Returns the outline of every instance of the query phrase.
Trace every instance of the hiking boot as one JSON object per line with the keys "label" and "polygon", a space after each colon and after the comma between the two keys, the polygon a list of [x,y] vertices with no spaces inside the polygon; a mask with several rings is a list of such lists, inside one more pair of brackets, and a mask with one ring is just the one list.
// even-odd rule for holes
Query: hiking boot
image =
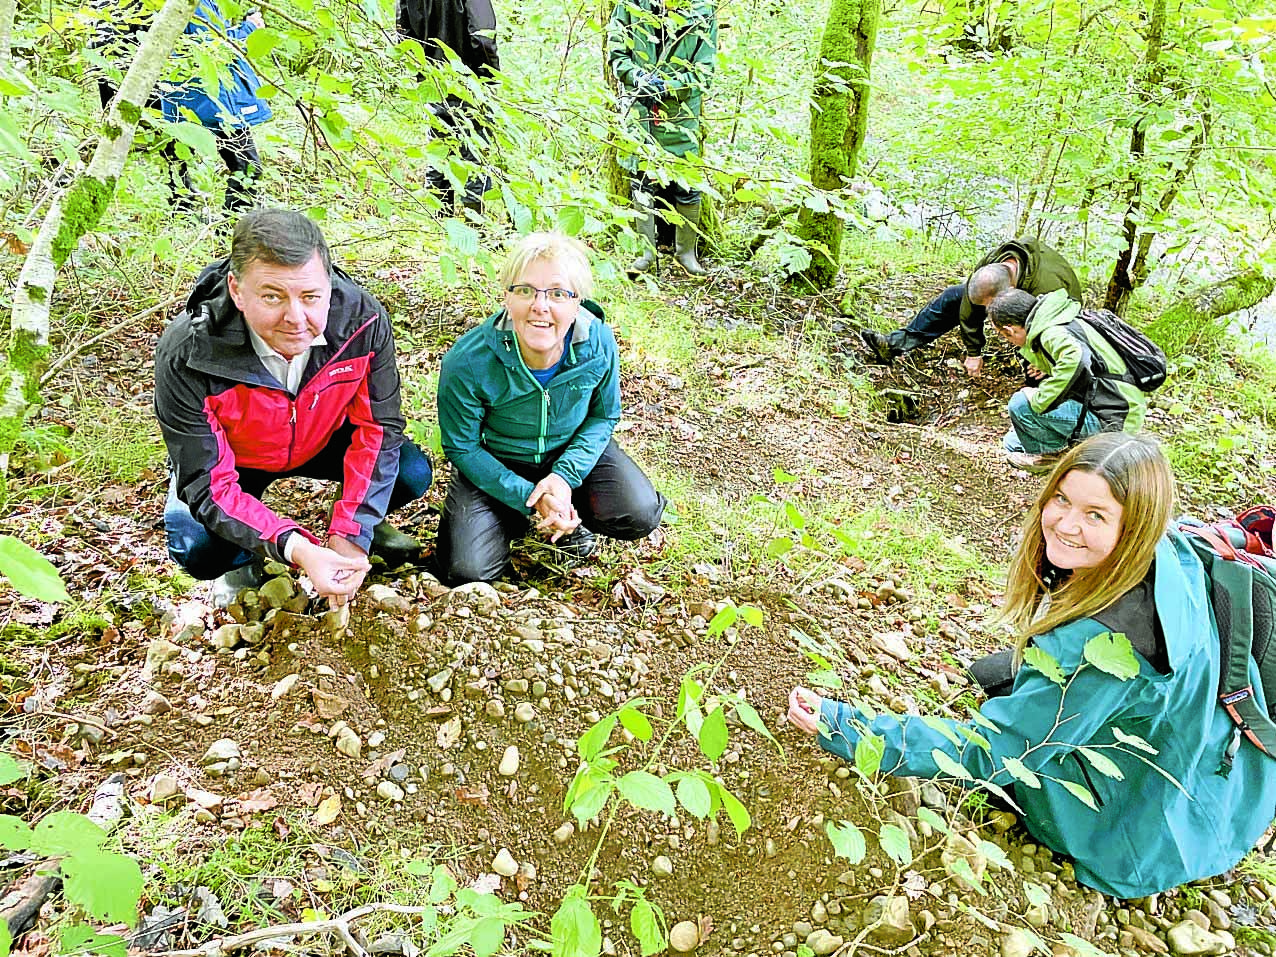
{"label": "hiking boot", "polygon": [[593,532],[582,525],[558,540],[556,547],[570,558],[578,562],[584,562],[594,556],[600,548],[600,542]]}
{"label": "hiking boot", "polygon": [[878,364],[891,365],[897,355],[886,336],[874,330],[868,328],[860,330],[859,334],[863,342],[870,352],[870,359]]}
{"label": "hiking boot", "polygon": [[1005,454],[1009,462],[1015,467],[1034,474],[1040,474],[1050,471],[1059,460],[1062,453],[1049,453],[1035,454],[1024,452],[1007,450]]}
{"label": "hiking boot", "polygon": [[387,561],[387,564],[401,563],[416,560],[423,546],[419,540],[399,530],[384,519],[374,529],[369,554],[378,556]]}
{"label": "hiking boot", "polygon": [[238,600],[244,590],[261,587],[267,579],[263,560],[258,558],[241,567],[232,570],[215,579],[212,585],[212,602],[215,608],[224,609]]}

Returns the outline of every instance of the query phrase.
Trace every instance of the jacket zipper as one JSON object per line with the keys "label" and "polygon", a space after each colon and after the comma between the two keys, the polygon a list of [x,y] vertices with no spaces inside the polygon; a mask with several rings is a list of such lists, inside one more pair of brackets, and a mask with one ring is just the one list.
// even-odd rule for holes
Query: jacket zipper
{"label": "jacket zipper", "polygon": [[296,402],[290,399],[290,418],[289,422],[290,426],[290,436],[286,461],[286,468],[291,469],[292,465],[292,461],[295,449],[297,428],[296,430],[297,413]]}
{"label": "jacket zipper", "polygon": [[535,464],[541,464],[544,457],[547,435],[548,412],[550,405],[550,395],[548,390],[539,383],[528,368],[519,350],[511,350],[510,338],[505,338],[504,343],[507,351],[516,355],[520,365],[534,386],[542,393],[543,399],[541,405],[539,431],[537,443],[537,452],[535,456]]}

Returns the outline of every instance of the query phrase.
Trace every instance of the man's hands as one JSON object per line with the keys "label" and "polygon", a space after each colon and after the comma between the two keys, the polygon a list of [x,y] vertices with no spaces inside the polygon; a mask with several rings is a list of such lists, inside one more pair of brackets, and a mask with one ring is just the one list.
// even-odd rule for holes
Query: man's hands
{"label": "man's hands", "polygon": [[580,524],[580,519],[571,501],[571,489],[566,480],[556,473],[551,472],[535,485],[526,503],[528,507],[534,509],[539,518],[536,528],[549,538],[551,543],[555,543],[564,535],[576,529]]}
{"label": "man's hands", "polygon": [[330,535],[326,546],[316,544],[306,539],[300,540],[293,550],[292,559],[308,577],[320,596],[328,599],[331,607],[336,608],[345,605],[357,592],[370,568],[367,556],[360,548],[341,536]]}
{"label": "man's hands", "polygon": [[964,360],[963,365],[967,374],[972,377],[978,377],[982,374],[982,370],[984,362],[983,355],[978,356],[967,356]]}
{"label": "man's hands", "polygon": [[1046,372],[1030,364],[1028,364],[1025,369],[1025,373],[1027,377],[1035,381],[1040,381],[1046,377]]}

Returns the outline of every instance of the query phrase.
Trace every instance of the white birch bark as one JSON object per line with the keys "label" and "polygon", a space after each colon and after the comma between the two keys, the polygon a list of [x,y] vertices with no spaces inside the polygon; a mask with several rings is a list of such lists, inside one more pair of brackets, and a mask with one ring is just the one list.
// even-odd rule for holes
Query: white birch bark
{"label": "white birch bark", "polygon": [[11,57],[13,28],[15,23],[18,0],[0,0],[0,62],[7,62]]}
{"label": "white birch bark", "polygon": [[143,38],[106,118],[101,136],[87,168],[52,202],[21,269],[15,294],[8,353],[0,373],[0,480],[2,484],[8,452],[15,446],[24,415],[37,394],[40,367],[48,344],[50,307],[58,268],[85,234],[95,229],[109,202],[132,145],[142,108],[159,78],[178,39],[193,14],[197,0],[167,0]]}

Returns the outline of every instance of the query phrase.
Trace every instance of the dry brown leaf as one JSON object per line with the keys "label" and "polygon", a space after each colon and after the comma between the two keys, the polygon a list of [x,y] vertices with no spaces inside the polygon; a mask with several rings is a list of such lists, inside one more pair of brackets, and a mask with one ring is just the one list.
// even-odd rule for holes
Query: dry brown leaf
{"label": "dry brown leaf", "polygon": [[455,796],[460,803],[486,807],[490,794],[489,789],[484,784],[470,785],[466,784],[455,789]]}
{"label": "dry brown leaf", "polygon": [[342,801],[340,795],[334,794],[321,801],[315,813],[314,818],[316,824],[323,826],[333,823],[341,813],[342,807]]}
{"label": "dry brown leaf", "polygon": [[240,811],[249,814],[271,809],[279,805],[279,800],[272,794],[268,788],[260,788],[249,792],[238,799]]}

